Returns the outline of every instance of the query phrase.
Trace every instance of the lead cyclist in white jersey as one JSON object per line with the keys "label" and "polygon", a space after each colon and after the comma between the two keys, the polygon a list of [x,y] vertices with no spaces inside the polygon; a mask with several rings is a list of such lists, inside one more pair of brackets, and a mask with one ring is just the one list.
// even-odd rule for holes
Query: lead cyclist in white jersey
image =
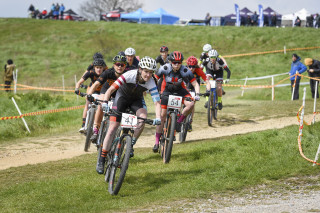
{"label": "lead cyclist in white jersey", "polygon": [[[117,90],[116,96],[112,107],[115,111],[120,112],[124,112],[129,107],[138,117],[147,118],[147,112],[146,105],[144,101],[143,94],[145,91],[149,90],[153,101],[155,105],[155,110],[156,118],[153,122],[153,126],[160,123],[160,112],[161,114],[160,98],[156,83],[152,76],[156,68],[156,64],[155,60],[147,56],[140,60],[139,65],[139,69],[129,71],[121,75],[110,87],[105,94],[104,100],[109,101],[112,93]],[[107,154],[111,147],[112,141],[118,128],[120,124],[121,119],[121,115],[115,114],[110,116],[110,124],[105,138],[103,144],[102,153],[96,169],[99,174],[103,174],[104,172],[105,159]],[[132,142],[132,147],[139,137],[142,132],[144,128],[144,124],[142,121],[135,130]],[[104,103],[102,107],[104,108],[108,108],[108,105]],[[130,156],[133,157],[133,148],[131,154],[130,152]]]}

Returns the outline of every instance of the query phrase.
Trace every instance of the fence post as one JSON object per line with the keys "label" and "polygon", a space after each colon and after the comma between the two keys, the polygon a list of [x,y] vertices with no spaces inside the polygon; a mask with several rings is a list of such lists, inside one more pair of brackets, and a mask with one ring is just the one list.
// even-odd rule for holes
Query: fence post
{"label": "fence post", "polygon": [[248,77],[247,75],[244,83],[244,87],[243,87],[241,96],[245,95],[244,94],[245,87],[247,82]]}
{"label": "fence post", "polygon": [[[76,75],[74,76],[75,78],[75,87],[76,89],[77,80]],[[77,102],[79,100],[79,96],[77,94]]]}
{"label": "fence post", "polygon": [[[22,114],[17,104],[16,103],[14,98],[12,96],[12,100],[15,106],[16,107],[19,114],[21,117]],[[26,128],[27,129],[29,133],[31,133],[27,124],[24,118],[22,116],[22,119]]]}
{"label": "fence post", "polygon": [[65,95],[65,88],[64,79],[64,75],[62,75],[62,79],[63,89],[63,95]]}
{"label": "fence post", "polygon": [[[318,86],[318,81],[316,81],[315,89],[314,100],[314,107],[313,111],[315,114],[316,110],[316,104],[317,100]],[[315,122],[315,115],[313,118],[313,125]]]}
{"label": "fence post", "polygon": [[275,96],[274,92],[275,94],[274,81],[274,76],[272,76],[272,101],[274,101]]}
{"label": "fence post", "polygon": [[286,54],[286,46],[284,46],[284,54]]}

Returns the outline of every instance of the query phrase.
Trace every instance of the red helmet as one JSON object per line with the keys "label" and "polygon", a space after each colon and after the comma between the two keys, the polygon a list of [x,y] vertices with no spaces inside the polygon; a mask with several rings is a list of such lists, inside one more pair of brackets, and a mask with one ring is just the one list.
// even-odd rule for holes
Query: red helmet
{"label": "red helmet", "polygon": [[167,48],[169,47],[163,46],[161,47],[160,48],[160,52],[166,52],[170,49]]}
{"label": "red helmet", "polygon": [[184,58],[182,53],[178,51],[173,51],[175,52],[170,53],[169,58],[170,61],[178,61],[182,62]]}
{"label": "red helmet", "polygon": [[198,61],[196,57],[192,56],[190,56],[187,60],[187,65],[194,66],[196,66],[198,63]]}

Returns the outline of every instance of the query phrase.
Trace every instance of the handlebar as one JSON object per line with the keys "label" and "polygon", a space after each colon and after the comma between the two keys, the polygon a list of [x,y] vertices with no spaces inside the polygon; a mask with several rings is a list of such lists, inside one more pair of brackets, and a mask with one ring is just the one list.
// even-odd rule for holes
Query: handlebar
{"label": "handlebar", "polygon": [[[153,119],[149,119],[140,117],[137,116],[137,119],[142,120],[142,123],[147,123],[145,124],[153,125]],[[119,112],[113,109],[110,109],[109,112],[109,114],[113,113],[118,115],[122,115],[122,112]],[[161,122],[157,124],[155,125],[160,125],[161,123]],[[133,113],[129,113],[127,114],[131,114]]]}

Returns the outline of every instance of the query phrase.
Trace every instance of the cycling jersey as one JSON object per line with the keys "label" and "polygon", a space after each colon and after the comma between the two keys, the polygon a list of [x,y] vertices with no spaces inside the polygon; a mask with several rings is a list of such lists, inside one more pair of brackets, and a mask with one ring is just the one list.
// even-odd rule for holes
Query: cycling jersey
{"label": "cycling jersey", "polygon": [[[196,79],[196,80],[200,86],[200,78],[202,78],[204,82],[205,80],[206,82],[207,77],[206,79],[206,75],[200,67],[196,67],[193,73],[193,74]],[[194,88],[192,84],[191,83],[187,83],[187,87],[190,91],[194,91]]]}
{"label": "cycling jersey", "polygon": [[[157,88],[156,84],[153,78],[148,81],[144,83],[137,83],[137,76],[138,70],[131,70],[121,75],[112,85],[114,87],[118,90],[115,99],[113,103],[113,109],[114,109],[120,112],[124,112],[128,107],[135,112],[141,108],[147,108],[143,97],[143,92],[149,90],[153,101],[154,102],[160,101],[160,97]],[[118,122],[121,120],[121,116],[115,115],[114,116]]]}
{"label": "cycling jersey", "polygon": [[155,59],[156,63],[158,63],[162,66],[167,63],[169,63],[168,56],[166,60],[163,59],[161,55],[160,55],[156,58]]}
{"label": "cycling jersey", "polygon": [[139,60],[135,57],[134,57],[132,65],[129,65],[127,62],[126,67],[124,71],[126,72],[126,71],[138,69]]}
{"label": "cycling jersey", "polygon": [[178,95],[184,97],[189,97],[191,96],[189,92],[186,89],[184,82],[188,82],[193,83],[196,79],[191,71],[186,66],[182,65],[181,65],[180,69],[176,72],[173,71],[172,66],[172,65],[168,63],[161,67],[158,71],[157,75],[154,76],[159,80],[159,76],[163,76],[164,80],[163,85],[165,82],[165,86],[162,86],[162,93],[161,106],[163,109],[167,109],[168,97],[171,93],[172,94]]}
{"label": "cycling jersey", "polygon": [[[96,80],[102,85],[103,85],[101,90],[101,94],[105,94],[105,93],[109,88],[115,81],[118,77],[116,76],[116,72],[114,68],[112,67],[101,74],[99,78]],[[115,97],[116,92],[115,92],[110,96]]]}
{"label": "cycling jersey", "polygon": [[231,74],[231,72],[228,67],[221,58],[218,57],[213,65],[209,58],[208,58],[203,62],[203,66],[206,68],[206,72],[207,76],[212,77],[214,77],[215,76],[217,80],[223,80],[223,70],[226,70],[227,72],[227,79],[229,79]]}
{"label": "cycling jersey", "polygon": [[[85,82],[89,77],[91,80],[90,86],[98,79],[100,75],[99,75],[93,70],[89,70],[91,71],[86,71],[84,75],[82,77],[84,80]],[[102,86],[101,84],[94,92],[95,93],[100,93]]]}

